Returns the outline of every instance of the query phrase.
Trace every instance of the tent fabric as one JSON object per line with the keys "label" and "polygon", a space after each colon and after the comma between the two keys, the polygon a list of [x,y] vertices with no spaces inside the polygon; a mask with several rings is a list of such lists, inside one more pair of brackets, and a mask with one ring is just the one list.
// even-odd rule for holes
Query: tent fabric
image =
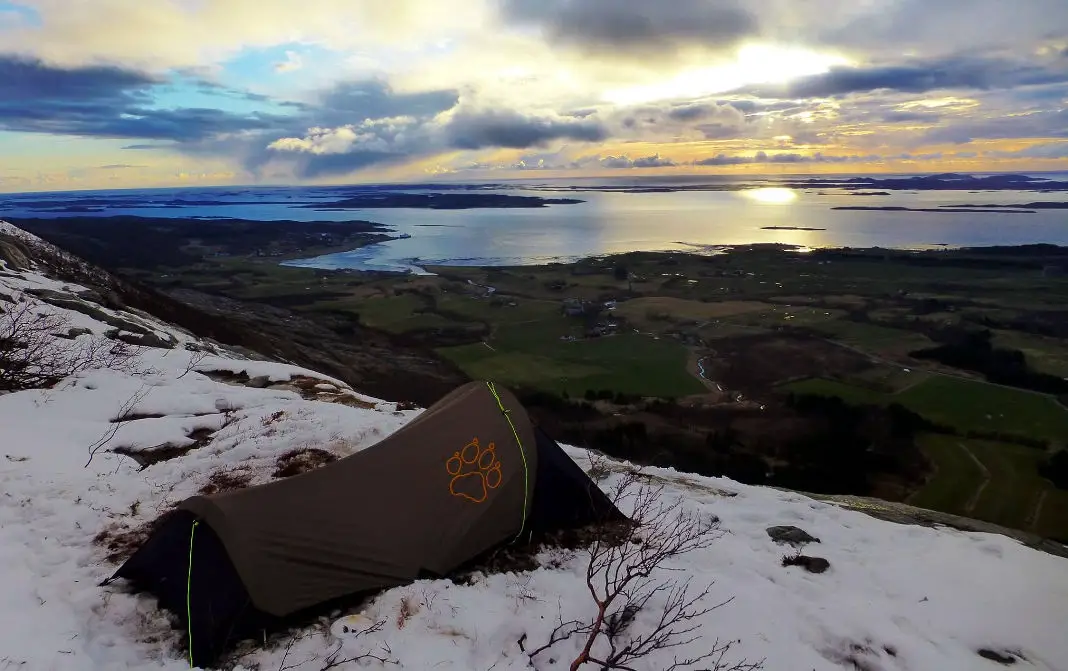
{"label": "tent fabric", "polygon": [[533,487],[528,482],[538,467],[536,445],[529,417],[509,391],[497,390],[509,416],[502,412],[488,384],[471,383],[456,390],[388,438],[365,451],[324,468],[274,483],[218,495],[192,497],[178,506],[206,521],[220,538],[257,609],[279,617],[340,595],[409,582],[422,573],[443,575],[522,529],[524,509],[529,507]]}
{"label": "tent fabric", "polygon": [[522,537],[624,517],[558,444],[534,425],[510,391],[477,381],[460,387],[378,444],[311,472],[251,488],[185,500],[114,575],[158,596],[161,606],[177,614],[189,631],[191,658],[196,664],[209,664],[233,642],[323,604],[411,582],[422,577],[447,575],[498,546]]}

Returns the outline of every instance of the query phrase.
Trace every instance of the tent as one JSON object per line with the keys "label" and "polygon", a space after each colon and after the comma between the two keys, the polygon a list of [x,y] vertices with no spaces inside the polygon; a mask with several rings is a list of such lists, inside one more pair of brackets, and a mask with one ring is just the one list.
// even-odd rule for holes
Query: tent
{"label": "tent", "polygon": [[162,607],[175,613],[188,631],[191,665],[208,666],[239,640],[282,626],[289,618],[334,602],[427,577],[444,576],[503,544],[545,533],[623,517],[610,501],[554,441],[532,424],[528,415],[511,393],[490,383],[471,382],[455,390],[377,445],[313,471],[259,486],[208,496],[194,496],[182,502],[112,577],[128,579],[136,590],[154,593]]}

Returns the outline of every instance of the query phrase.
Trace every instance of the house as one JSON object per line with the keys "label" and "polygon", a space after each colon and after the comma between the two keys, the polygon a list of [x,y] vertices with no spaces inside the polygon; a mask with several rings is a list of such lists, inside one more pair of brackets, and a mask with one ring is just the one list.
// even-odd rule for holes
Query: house
{"label": "house", "polygon": [[568,316],[580,316],[584,315],[586,310],[584,302],[580,299],[574,298],[567,298],[562,303],[562,311]]}

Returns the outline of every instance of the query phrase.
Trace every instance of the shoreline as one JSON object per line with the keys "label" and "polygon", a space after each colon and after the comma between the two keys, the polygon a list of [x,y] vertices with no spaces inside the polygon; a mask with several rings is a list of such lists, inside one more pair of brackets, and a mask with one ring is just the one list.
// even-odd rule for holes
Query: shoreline
{"label": "shoreline", "polygon": [[[1068,260],[1068,245],[1058,245],[1047,243],[1032,243],[1013,245],[960,246],[943,243],[931,243],[924,247],[877,247],[819,246],[782,243],[749,243],[734,245],[710,245],[690,250],[638,250],[580,257],[567,261],[558,261],[515,264],[451,264],[447,262],[423,261],[417,258],[402,259],[410,262],[409,267],[419,269],[424,274],[433,276],[452,269],[501,269],[566,267],[597,262],[602,262],[634,255],[651,255],[697,257],[708,257],[729,253],[755,251],[802,254],[820,253],[825,254],[839,253],[859,256],[898,255],[937,258],[945,256],[958,256],[962,253],[973,255],[1000,255],[1006,252],[1019,252],[1031,249],[1046,255],[1064,256]],[[290,268],[302,268],[330,272],[371,273],[387,276],[400,276],[413,274],[411,270],[384,270],[379,268],[290,265],[280,261],[279,266]],[[374,241],[361,246],[341,251],[334,254],[350,252],[401,237],[390,237],[385,240]],[[285,259],[289,261],[312,260],[333,254],[321,254],[307,259]]]}

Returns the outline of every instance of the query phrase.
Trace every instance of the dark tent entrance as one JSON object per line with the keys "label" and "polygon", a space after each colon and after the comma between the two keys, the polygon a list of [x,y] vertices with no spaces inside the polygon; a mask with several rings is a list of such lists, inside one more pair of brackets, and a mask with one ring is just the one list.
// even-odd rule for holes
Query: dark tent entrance
{"label": "dark tent entrance", "polygon": [[469,383],[453,392],[386,439],[368,449],[311,472],[256,487],[183,501],[112,578],[127,578],[136,590],[154,593],[162,607],[176,614],[188,632],[191,665],[208,666],[237,642],[331,604],[423,578],[445,576],[504,544],[623,517],[608,499],[556,442],[535,426],[510,392],[487,383]]}

